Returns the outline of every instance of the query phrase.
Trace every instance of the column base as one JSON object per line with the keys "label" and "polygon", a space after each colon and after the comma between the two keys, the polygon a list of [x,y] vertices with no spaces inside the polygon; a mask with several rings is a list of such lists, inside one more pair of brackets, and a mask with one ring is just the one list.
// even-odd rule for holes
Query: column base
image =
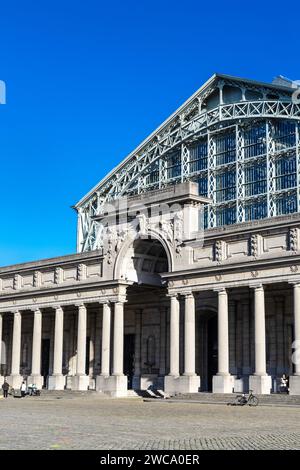
{"label": "column base", "polygon": [[89,376],[85,375],[75,375],[72,379],[72,390],[79,391],[83,391],[88,390],[89,384]]}
{"label": "column base", "polygon": [[132,389],[137,390],[158,389],[163,389],[164,387],[164,377],[159,376],[156,374],[144,374],[141,376],[133,376],[132,383]]}
{"label": "column base", "polygon": [[300,376],[293,375],[289,377],[289,394],[292,395],[300,395]]}
{"label": "column base", "polygon": [[271,393],[272,385],[272,377],[267,375],[261,375],[263,376],[255,375],[251,375],[249,378],[249,390],[252,390],[254,394],[269,394]]}
{"label": "column base", "polygon": [[64,376],[61,374],[57,375],[53,375],[48,377],[48,390],[64,390],[65,388],[65,380],[66,382],[65,376]]}
{"label": "column base", "polygon": [[195,375],[187,376],[181,375],[183,376],[171,376],[169,375],[164,377],[164,391],[170,395],[173,395],[183,393],[198,393],[199,391],[201,381],[200,376]]}
{"label": "column base", "polygon": [[18,374],[19,375],[11,375],[7,377],[7,381],[12,388],[16,389],[20,389],[21,387],[21,385],[24,379],[22,378],[24,377]]}
{"label": "column base", "polygon": [[233,393],[234,387],[234,376],[233,376],[229,374],[227,375],[217,375],[213,376],[213,393]]}
{"label": "column base", "polygon": [[113,397],[126,397],[128,389],[128,380],[127,376],[123,375],[117,376],[103,376],[101,375],[96,377],[96,390],[107,394]]}
{"label": "column base", "polygon": [[27,381],[27,387],[30,384],[35,384],[37,388],[37,389],[41,390],[43,386],[43,377],[40,375],[30,375],[32,376],[28,376]]}

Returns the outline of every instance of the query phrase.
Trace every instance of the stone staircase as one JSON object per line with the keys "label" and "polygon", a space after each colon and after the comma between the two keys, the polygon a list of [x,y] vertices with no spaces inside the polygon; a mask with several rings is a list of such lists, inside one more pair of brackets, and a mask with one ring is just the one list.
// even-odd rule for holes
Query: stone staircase
{"label": "stone staircase", "polygon": [[[236,397],[240,393],[226,394],[216,394],[201,392],[199,393],[179,394],[171,397],[168,401],[180,402],[193,402],[203,404],[222,404],[226,405],[234,402]],[[282,394],[273,394],[269,395],[257,395],[260,405],[273,406],[300,406],[300,396],[294,396]]]}
{"label": "stone staircase", "polygon": [[83,391],[63,390],[60,391],[43,389],[40,396],[28,397],[33,399],[42,400],[63,399],[86,398],[108,398],[108,396],[103,393],[99,392],[97,392],[94,390]]}

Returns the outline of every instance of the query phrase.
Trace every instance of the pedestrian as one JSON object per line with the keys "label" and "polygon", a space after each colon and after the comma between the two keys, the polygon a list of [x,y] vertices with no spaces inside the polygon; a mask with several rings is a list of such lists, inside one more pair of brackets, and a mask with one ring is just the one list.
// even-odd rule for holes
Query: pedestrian
{"label": "pedestrian", "polygon": [[8,397],[9,384],[8,383],[5,379],[4,382],[2,386],[3,393],[3,397],[6,398]]}
{"label": "pedestrian", "polygon": [[287,374],[283,374],[280,380],[280,393],[288,393],[289,389],[288,390],[289,381],[287,376],[285,375]]}
{"label": "pedestrian", "polygon": [[26,393],[26,385],[24,380],[21,385],[21,397],[25,397]]}

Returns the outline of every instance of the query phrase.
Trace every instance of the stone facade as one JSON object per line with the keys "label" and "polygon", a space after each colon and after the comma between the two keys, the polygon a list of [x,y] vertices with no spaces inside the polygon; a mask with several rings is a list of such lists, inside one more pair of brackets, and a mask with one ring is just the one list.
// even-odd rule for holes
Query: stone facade
{"label": "stone facade", "polygon": [[110,218],[105,242],[100,250],[35,262],[0,268],[0,289],[1,381],[6,377],[12,386],[19,387],[23,379],[51,389],[100,390],[115,396],[126,396],[128,389],[162,388],[170,394],[208,390],[216,392],[248,391],[249,387],[257,393],[277,392],[279,378],[284,372],[290,376],[290,394],[300,394],[300,365],[292,362],[292,342],[300,339],[300,259],[299,242],[300,215],[296,214],[207,230],[204,237],[199,228],[199,216],[206,200],[198,196],[198,188],[195,183],[187,182],[130,198],[127,202],[134,224],[122,223],[124,212],[121,204],[115,204],[116,218]]}

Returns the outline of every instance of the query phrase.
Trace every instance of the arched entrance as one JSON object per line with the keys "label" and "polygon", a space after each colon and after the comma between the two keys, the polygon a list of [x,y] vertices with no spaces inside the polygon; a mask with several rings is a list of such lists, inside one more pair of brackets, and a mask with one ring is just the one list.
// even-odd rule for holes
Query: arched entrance
{"label": "arched entrance", "polygon": [[119,267],[119,278],[126,280],[130,283],[127,289],[127,301],[125,305],[124,328],[124,373],[128,378],[128,389],[144,389],[152,386],[163,387],[162,381],[167,369],[167,348],[166,343],[167,325],[167,317],[166,312],[169,301],[166,295],[166,289],[163,284],[160,273],[169,271],[169,262],[167,252],[161,241],[155,238],[137,238],[120,254]]}

